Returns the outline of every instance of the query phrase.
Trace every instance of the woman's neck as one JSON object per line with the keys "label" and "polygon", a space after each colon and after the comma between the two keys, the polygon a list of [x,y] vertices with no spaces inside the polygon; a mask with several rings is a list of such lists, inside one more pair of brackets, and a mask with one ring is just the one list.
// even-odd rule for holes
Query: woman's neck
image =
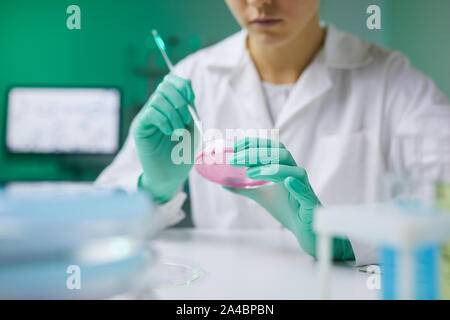
{"label": "woman's neck", "polygon": [[262,45],[253,40],[249,36],[247,44],[250,54],[262,81],[278,84],[295,83],[306,68],[313,59],[322,46],[325,35],[325,30],[320,27],[318,12],[305,27],[293,38],[283,45],[271,47]]}

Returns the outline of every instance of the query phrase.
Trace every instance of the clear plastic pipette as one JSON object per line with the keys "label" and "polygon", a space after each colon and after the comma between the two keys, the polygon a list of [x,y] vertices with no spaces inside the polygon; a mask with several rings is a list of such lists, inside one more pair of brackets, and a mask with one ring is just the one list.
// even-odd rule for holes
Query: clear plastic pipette
{"label": "clear plastic pipette", "polygon": [[[158,32],[154,29],[152,32],[153,37],[171,73],[173,73],[173,69],[174,69],[173,65],[168,56],[166,52],[166,48],[163,39],[159,36]],[[198,132],[199,132],[201,137],[203,137],[203,132],[201,126],[199,122],[200,121],[197,113],[191,105],[188,105],[188,109],[193,119],[195,127],[197,127]]]}

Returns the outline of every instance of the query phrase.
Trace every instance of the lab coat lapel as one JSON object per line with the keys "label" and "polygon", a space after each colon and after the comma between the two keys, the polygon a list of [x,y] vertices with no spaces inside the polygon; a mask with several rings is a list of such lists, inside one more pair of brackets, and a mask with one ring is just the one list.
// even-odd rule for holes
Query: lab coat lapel
{"label": "lab coat lapel", "polygon": [[304,71],[292,90],[292,91],[275,124],[275,128],[281,128],[297,115],[302,110],[319,97],[327,92],[331,88],[332,84],[329,74],[329,71],[324,62],[324,53],[323,50],[318,53],[313,61]]}
{"label": "lab coat lapel", "polygon": [[301,110],[330,89],[332,84],[325,61],[325,54],[323,49],[318,53],[313,61],[305,70],[295,85],[281,113],[278,118],[277,122],[273,121],[262,86],[259,75],[246,49],[242,50],[239,62],[232,72],[230,79],[230,85],[232,89],[242,100],[242,104],[243,112],[252,123],[257,124],[259,128],[276,128],[280,129]]}
{"label": "lab coat lapel", "polygon": [[367,65],[372,62],[371,49],[371,45],[358,39],[354,36],[338,30],[331,24],[327,28],[327,33],[324,46],[312,62],[303,73],[293,89],[290,96],[276,122],[275,127],[280,129],[298,114],[302,110],[318,98],[326,93],[332,87],[332,83],[330,75],[330,68],[339,69],[355,69]]}
{"label": "lab coat lapel", "polygon": [[229,38],[224,45],[219,56],[215,56],[207,63],[210,67],[222,70],[232,70],[229,78],[231,90],[237,95],[242,113],[246,115],[247,124],[260,127],[281,129],[302,110],[330,90],[332,86],[332,81],[329,73],[331,68],[338,69],[352,69],[367,65],[371,62],[370,44],[361,41],[354,36],[347,34],[336,29],[333,25],[328,25],[324,48],[318,53],[311,64],[307,67],[294,87],[275,124],[272,119],[258,73],[246,49],[246,42],[247,32],[244,30]]}
{"label": "lab coat lapel", "polygon": [[247,51],[243,52],[239,67],[235,68],[230,80],[230,85],[232,89],[242,100],[242,104],[240,107],[250,123],[257,125],[257,129],[264,128],[269,129],[273,128],[274,123],[271,117],[259,75]]}

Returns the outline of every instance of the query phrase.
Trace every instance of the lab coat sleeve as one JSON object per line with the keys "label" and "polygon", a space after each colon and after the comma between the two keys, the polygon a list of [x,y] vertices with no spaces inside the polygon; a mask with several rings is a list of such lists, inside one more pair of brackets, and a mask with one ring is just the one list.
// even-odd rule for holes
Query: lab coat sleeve
{"label": "lab coat sleeve", "polygon": [[[401,56],[396,58],[396,63],[392,65],[391,71],[390,82],[393,89],[388,95],[387,104],[392,113],[390,150],[388,159],[389,171],[396,173],[403,172],[414,175],[420,174],[426,182],[442,178],[443,173],[430,161],[439,161],[438,157],[443,157],[444,147],[436,149],[428,143],[444,136],[450,137],[450,102],[436,86],[432,80],[417,70],[411,67],[407,59]],[[427,139],[411,148],[406,145],[399,147],[399,141],[404,141],[406,136],[411,141],[411,137]],[[417,164],[422,163],[420,170]],[[424,161],[428,161],[426,167]],[[416,144],[420,140],[416,139]]]}
{"label": "lab coat sleeve", "polygon": [[355,259],[355,266],[361,266],[377,264],[379,263],[379,259],[378,254],[379,250],[378,246],[374,245],[370,242],[362,241],[356,238],[349,238],[354,253]]}
{"label": "lab coat sleeve", "polygon": [[[130,132],[122,149],[112,162],[99,176],[93,184],[98,187],[120,189],[130,193],[138,191],[138,180],[143,171],[137,153],[136,147],[130,131]],[[155,216],[155,225],[161,229],[169,227],[181,221],[186,216],[181,208],[186,198],[186,194],[180,190],[172,199],[165,203],[156,206]],[[131,127],[133,127],[134,121]]]}
{"label": "lab coat sleeve", "polygon": [[[389,57],[387,61],[384,85],[385,89],[384,103],[385,117],[388,129],[386,148],[387,171],[394,172],[399,168],[406,168],[408,157],[395,157],[395,146],[399,138],[403,136],[433,136],[445,134],[450,134],[450,104],[447,98],[443,95],[430,78],[411,66],[407,58],[400,53],[394,51]],[[356,260],[356,265],[363,265],[379,263],[378,250],[376,246],[354,239],[350,239]]]}
{"label": "lab coat sleeve", "polygon": [[401,136],[409,135],[418,136],[433,136],[450,133],[450,103],[447,97],[438,89],[433,80],[418,70],[412,67],[406,57],[399,53],[393,53],[390,58],[386,83],[388,90],[386,93],[386,104],[391,126],[391,146],[395,139]]}

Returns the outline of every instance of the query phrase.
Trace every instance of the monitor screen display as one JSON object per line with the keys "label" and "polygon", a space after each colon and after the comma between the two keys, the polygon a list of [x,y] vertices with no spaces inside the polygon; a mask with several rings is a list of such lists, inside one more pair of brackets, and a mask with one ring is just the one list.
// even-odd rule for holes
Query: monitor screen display
{"label": "monitor screen display", "polygon": [[43,88],[17,87],[11,89],[8,94],[6,137],[6,145],[9,152],[14,153],[45,153],[49,154],[60,153],[103,154],[114,154],[119,148],[120,110],[120,93],[118,89],[112,88]]}

